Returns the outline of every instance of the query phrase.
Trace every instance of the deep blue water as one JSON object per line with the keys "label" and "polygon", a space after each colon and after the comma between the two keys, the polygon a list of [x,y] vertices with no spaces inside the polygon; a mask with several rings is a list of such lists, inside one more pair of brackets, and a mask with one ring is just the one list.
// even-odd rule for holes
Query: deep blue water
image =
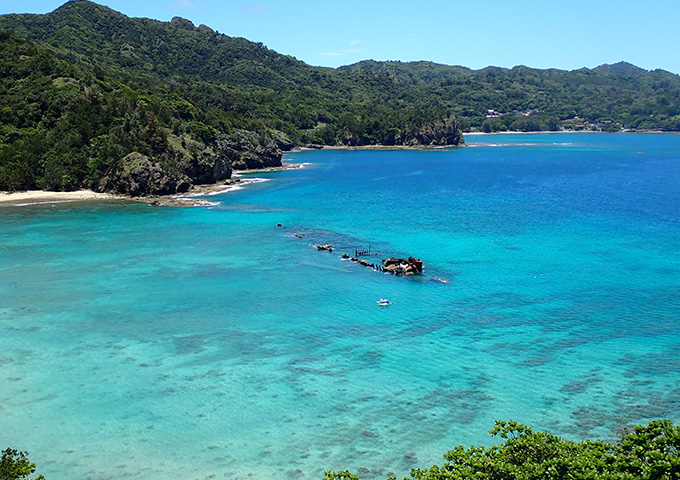
{"label": "deep blue water", "polygon": [[[321,478],[324,469],[363,471],[366,478],[406,475],[411,467],[441,463],[441,455],[454,446],[495,442],[486,434],[495,419],[514,420],[573,439],[615,438],[620,427],[659,418],[680,419],[680,135],[530,134],[467,137],[468,147],[417,151],[310,151],[287,155],[305,168],[256,175],[269,181],[209,199],[220,203],[212,208],[153,208],[126,202],[79,203],[0,208],[0,441],[29,453],[49,480],[140,478]],[[339,254],[369,247],[383,256],[413,255],[425,261],[425,275],[408,278],[384,275],[340,259]],[[339,248],[331,254],[317,251],[312,244],[331,242]],[[393,301],[387,308],[375,304],[383,296]]]}

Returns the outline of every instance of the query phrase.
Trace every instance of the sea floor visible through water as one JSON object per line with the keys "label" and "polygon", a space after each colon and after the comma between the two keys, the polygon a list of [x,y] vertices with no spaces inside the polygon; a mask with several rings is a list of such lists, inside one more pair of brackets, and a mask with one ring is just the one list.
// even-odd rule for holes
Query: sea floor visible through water
{"label": "sea floor visible through water", "polygon": [[[394,151],[307,151],[287,155],[305,168],[246,175],[262,179],[243,189],[209,197],[218,204],[208,208],[154,208],[118,200],[0,208],[0,429],[3,445],[27,451],[48,480],[115,479],[265,479],[322,478],[324,470],[350,470],[365,478],[408,475],[409,469],[443,463],[441,455],[457,445],[491,445],[499,440],[487,435],[495,420],[513,420],[572,439],[615,439],[620,428],[658,418],[680,419],[680,135],[532,135],[471,136],[465,148]],[[339,257],[369,247],[371,260],[412,255],[424,261],[423,276],[388,276]],[[333,243],[333,253],[316,250],[314,243]]]}

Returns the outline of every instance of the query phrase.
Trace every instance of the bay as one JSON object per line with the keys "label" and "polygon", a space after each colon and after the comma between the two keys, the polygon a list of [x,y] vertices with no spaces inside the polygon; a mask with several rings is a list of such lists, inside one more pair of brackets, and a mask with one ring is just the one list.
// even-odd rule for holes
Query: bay
{"label": "bay", "polygon": [[[680,418],[680,135],[531,134],[468,136],[466,148],[411,150],[333,150],[296,152],[287,157],[305,168],[248,175],[267,180],[209,199],[219,203],[211,208],[152,208],[128,202],[79,203],[0,208],[0,441],[29,453],[49,480],[124,478],[321,478],[325,469],[361,471],[366,478],[406,475],[412,467],[441,463],[441,455],[458,444],[490,445],[493,420],[514,420],[573,439],[615,439],[620,428],[658,418]],[[387,276],[339,257],[371,246],[371,262],[393,255],[420,257],[426,267],[422,277]],[[314,242],[336,245],[333,253],[316,251]],[[378,298],[390,298],[391,306],[377,306]]]}

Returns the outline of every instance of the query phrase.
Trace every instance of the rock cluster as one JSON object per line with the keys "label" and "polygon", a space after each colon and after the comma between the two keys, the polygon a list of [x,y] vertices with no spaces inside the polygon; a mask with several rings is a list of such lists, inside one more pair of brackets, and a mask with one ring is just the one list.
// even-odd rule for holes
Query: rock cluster
{"label": "rock cluster", "polygon": [[184,29],[189,31],[193,31],[197,29],[194,24],[190,20],[177,16],[172,18],[170,24],[174,27]]}
{"label": "rock cluster", "polygon": [[194,23],[189,20],[178,16],[174,16],[170,22],[170,25],[174,27],[190,31],[199,31],[206,32],[215,33],[213,29],[205,24],[200,24],[197,28]]}

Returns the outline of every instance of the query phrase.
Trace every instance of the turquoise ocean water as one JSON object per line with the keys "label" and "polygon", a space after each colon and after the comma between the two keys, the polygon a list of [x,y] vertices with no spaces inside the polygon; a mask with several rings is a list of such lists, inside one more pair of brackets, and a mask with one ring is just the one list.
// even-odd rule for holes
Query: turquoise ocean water
{"label": "turquoise ocean water", "polygon": [[[350,469],[368,478],[407,474],[411,467],[441,463],[441,454],[459,444],[489,444],[494,419],[514,420],[573,439],[614,439],[620,427],[660,417],[680,421],[680,135],[529,134],[467,137],[467,148],[415,151],[308,151],[286,156],[305,168],[255,175],[269,180],[209,199],[220,203],[210,208],[152,208],[128,202],[72,203],[0,208],[0,445],[26,450],[49,480],[112,479],[321,478],[324,469]],[[385,256],[415,255],[425,262],[425,275],[411,278],[388,276],[340,259],[339,254],[369,247]],[[316,242],[337,245],[333,253],[315,251]],[[383,296],[393,301],[387,308],[375,304]]]}

